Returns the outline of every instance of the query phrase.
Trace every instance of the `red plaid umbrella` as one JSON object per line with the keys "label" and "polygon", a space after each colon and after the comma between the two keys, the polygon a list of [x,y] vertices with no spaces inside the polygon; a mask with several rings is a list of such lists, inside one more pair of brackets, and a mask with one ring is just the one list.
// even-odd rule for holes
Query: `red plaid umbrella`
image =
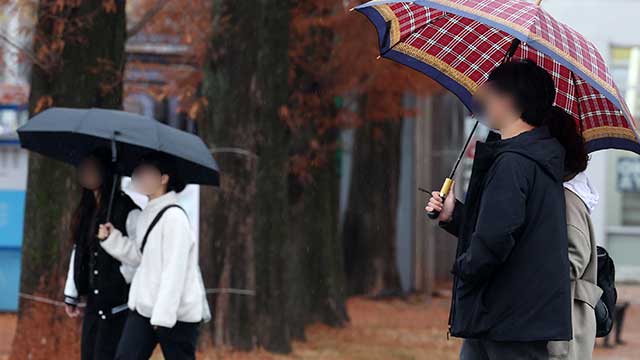
{"label": "red plaid umbrella", "polygon": [[396,1],[374,0],[355,8],[372,22],[378,33],[381,56],[402,63],[431,77],[457,95],[471,111],[472,95],[486,80],[489,73],[507,57],[531,59],[550,73],[554,79],[557,89],[556,104],[564,109],[576,119],[589,151],[613,148],[629,150],[640,154],[640,146],[634,120],[611,76],[603,58],[592,43],[570,27],[559,22],[536,4],[519,0],[436,0]]}

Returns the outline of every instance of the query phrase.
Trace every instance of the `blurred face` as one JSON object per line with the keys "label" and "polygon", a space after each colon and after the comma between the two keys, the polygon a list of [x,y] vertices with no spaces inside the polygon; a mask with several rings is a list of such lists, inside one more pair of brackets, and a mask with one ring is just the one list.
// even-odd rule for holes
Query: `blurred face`
{"label": "blurred face", "polygon": [[79,184],[84,188],[93,191],[97,190],[101,187],[103,182],[102,175],[99,164],[94,158],[88,158],[83,160],[77,168],[77,179]]}
{"label": "blurred face", "polygon": [[155,195],[165,191],[169,179],[168,175],[163,175],[155,166],[143,164],[135,168],[132,177],[132,183],[135,191],[148,196]]}
{"label": "blurred face", "polygon": [[490,128],[499,130],[503,128],[507,125],[519,119],[520,115],[515,107],[511,96],[500,91],[491,86],[491,83],[486,83],[479,88],[473,99],[475,105],[474,114],[478,120],[482,122]]}

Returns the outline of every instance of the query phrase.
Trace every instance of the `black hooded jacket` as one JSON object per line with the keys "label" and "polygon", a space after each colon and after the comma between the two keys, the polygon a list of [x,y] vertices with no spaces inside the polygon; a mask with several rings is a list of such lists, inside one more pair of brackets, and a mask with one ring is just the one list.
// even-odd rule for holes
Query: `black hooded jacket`
{"label": "black hooded jacket", "polygon": [[[104,251],[95,235],[98,231],[98,225],[107,222],[105,208],[96,216],[85,215],[86,219],[83,219],[83,226],[80,226],[76,238],[74,262],[74,282],[79,295],[87,297],[87,311],[95,310],[105,317],[109,317],[111,309],[126,304],[128,299],[129,287],[120,271],[121,263]],[[139,208],[128,195],[121,191],[115,194],[110,222],[126,235],[126,223],[128,215],[131,211]],[[72,304],[77,303],[77,299],[65,299],[65,302]]]}
{"label": "black hooded jacket", "polygon": [[451,222],[440,225],[459,239],[456,259],[453,269],[454,283],[450,322],[451,335],[459,337],[506,341],[570,340],[572,336],[570,279],[569,275],[568,246],[563,188],[564,150],[546,127],[540,127],[509,139],[478,143],[465,204],[457,202]]}

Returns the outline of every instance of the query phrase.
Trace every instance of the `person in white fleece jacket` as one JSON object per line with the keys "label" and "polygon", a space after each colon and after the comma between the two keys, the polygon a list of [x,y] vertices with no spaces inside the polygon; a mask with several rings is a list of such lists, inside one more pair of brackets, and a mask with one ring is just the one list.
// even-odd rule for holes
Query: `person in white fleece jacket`
{"label": "person in white fleece jacket", "polygon": [[138,216],[136,238],[128,238],[110,224],[101,224],[98,236],[105,251],[123,263],[137,268],[131,284],[128,304],[130,311],[116,354],[116,359],[148,359],[159,342],[165,359],[195,359],[199,323],[211,319],[199,266],[197,243],[187,215],[178,205],[176,192],[182,191],[185,186],[178,178],[173,160],[161,153],[152,153],[142,158],[132,175],[135,190],[148,196],[149,203]]}

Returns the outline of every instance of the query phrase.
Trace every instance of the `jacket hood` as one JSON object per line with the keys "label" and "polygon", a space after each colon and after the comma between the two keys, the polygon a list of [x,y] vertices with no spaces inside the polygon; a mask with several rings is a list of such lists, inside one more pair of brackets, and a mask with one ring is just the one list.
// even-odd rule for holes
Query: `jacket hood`
{"label": "jacket hood", "polygon": [[599,195],[597,191],[594,186],[590,183],[589,179],[586,174],[583,172],[578,174],[570,180],[564,183],[564,187],[569,190],[575,194],[583,201],[587,208],[590,214],[597,205],[599,201]]}
{"label": "jacket hood", "polygon": [[505,152],[513,152],[518,153],[531,159],[541,166],[542,169],[557,181],[561,181],[564,177],[564,159],[565,153],[561,144],[550,134],[549,130],[545,125],[523,133],[511,138],[503,140],[498,140],[493,143],[496,157]]}

